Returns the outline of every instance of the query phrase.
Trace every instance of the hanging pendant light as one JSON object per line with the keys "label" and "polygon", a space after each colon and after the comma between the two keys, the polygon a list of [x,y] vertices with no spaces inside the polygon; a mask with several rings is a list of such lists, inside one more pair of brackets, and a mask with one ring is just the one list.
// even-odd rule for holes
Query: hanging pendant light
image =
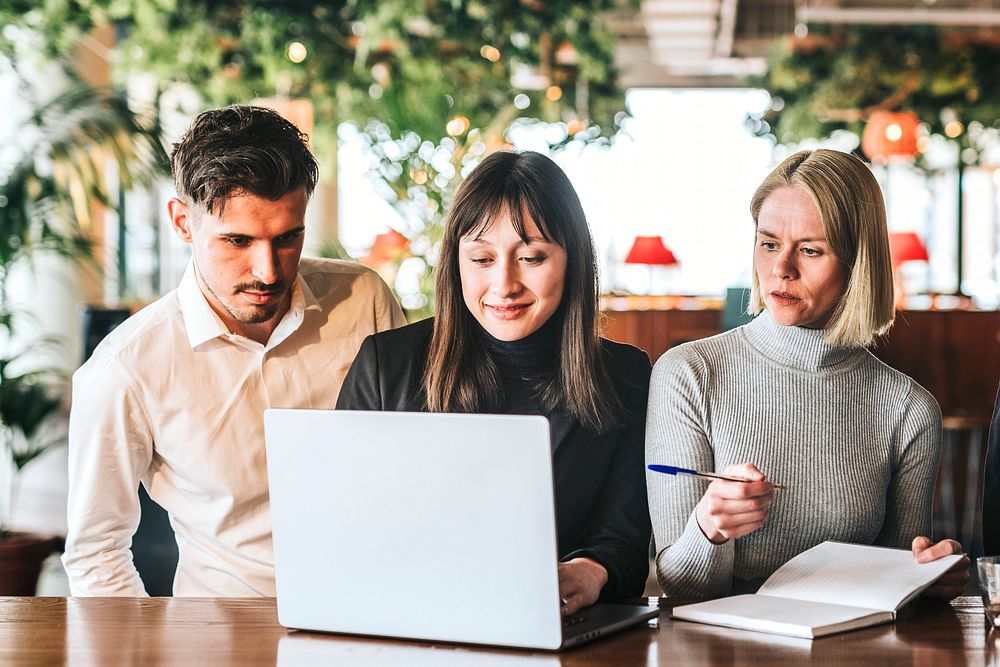
{"label": "hanging pendant light", "polygon": [[917,144],[919,123],[917,116],[911,112],[898,112],[878,111],[871,114],[865,127],[862,140],[862,150],[873,162],[886,163],[891,157],[914,157],[918,152]]}

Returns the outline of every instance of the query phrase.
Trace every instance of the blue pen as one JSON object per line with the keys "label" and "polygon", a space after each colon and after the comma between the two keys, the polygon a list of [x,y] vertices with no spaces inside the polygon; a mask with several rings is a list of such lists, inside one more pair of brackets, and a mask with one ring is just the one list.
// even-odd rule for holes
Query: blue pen
{"label": "blue pen", "polygon": [[[699,471],[673,466],[654,464],[648,464],[648,469],[652,471],[671,475],[684,474],[706,478],[748,483],[755,480],[751,480],[726,476],[715,473]],[[784,489],[788,487],[778,484],[772,484],[775,489]]]}

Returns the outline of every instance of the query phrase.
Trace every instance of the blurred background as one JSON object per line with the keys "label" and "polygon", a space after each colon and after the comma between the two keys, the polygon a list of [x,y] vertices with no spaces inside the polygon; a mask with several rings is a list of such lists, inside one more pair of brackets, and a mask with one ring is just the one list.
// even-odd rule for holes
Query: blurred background
{"label": "blurred background", "polygon": [[508,0],[385,0],[377,2],[110,0],[0,1],[0,443],[0,551],[17,531],[52,537],[47,554],[65,532],[65,440],[69,377],[113,325],[177,285],[190,255],[169,229],[165,203],[173,194],[166,156],[194,115],[207,108],[246,102],[275,108],[310,135],[322,179],[308,211],[306,253],[369,263],[391,284],[412,321],[432,314],[435,250],[451,198],[462,178],[490,151],[509,147],[547,152],[565,169],[581,196],[599,252],[608,337],[635,343],[655,358],[673,345],[743,323],[753,236],[749,197],[771,167],[794,150],[823,146],[856,153],[870,163],[887,199],[900,319],[874,352],[933,391],[945,414],[946,444],[935,512],[935,532],[960,536],[970,552],[981,548],[979,495],[985,434],[1000,372],[1000,0]]}

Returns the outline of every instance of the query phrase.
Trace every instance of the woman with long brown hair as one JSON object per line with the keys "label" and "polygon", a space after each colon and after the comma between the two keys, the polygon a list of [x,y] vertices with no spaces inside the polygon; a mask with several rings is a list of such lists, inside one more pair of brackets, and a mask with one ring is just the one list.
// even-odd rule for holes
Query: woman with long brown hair
{"label": "woman with long brown hair", "polygon": [[649,526],[643,468],[643,445],[650,365],[647,355],[633,347],[605,340],[599,336],[597,266],[591,236],[581,204],[567,177],[551,159],[534,152],[496,152],[485,159],[460,187],[446,224],[436,276],[436,317],[366,338],[344,383],[337,409],[416,411],[545,415],[550,421],[560,562],[559,574],[563,611],[568,614],[599,600],[641,595],[648,570]]}

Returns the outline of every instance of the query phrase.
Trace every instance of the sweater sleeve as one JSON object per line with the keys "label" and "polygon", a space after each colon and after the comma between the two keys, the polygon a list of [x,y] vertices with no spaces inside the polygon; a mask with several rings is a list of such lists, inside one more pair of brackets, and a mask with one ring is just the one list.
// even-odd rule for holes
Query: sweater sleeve
{"label": "sweater sleeve", "polygon": [[910,392],[904,401],[898,431],[892,475],[887,493],[885,518],[883,527],[875,543],[879,545],[908,549],[916,535],[931,537],[933,497],[941,449],[942,433],[940,408],[934,398],[914,381],[909,380]]}
{"label": "sweater sleeve", "polygon": [[[704,486],[692,480],[653,472],[646,470],[649,506],[656,549],[655,563],[658,581],[665,595],[676,597],[699,597],[725,595],[731,588],[734,557],[733,540],[717,546],[707,539],[695,519],[694,510],[704,491]],[[694,349],[686,345],[669,350],[655,364],[651,379],[646,432],[646,462],[706,470],[715,470],[715,458],[708,427],[710,414],[706,398],[710,373],[707,365]]]}

